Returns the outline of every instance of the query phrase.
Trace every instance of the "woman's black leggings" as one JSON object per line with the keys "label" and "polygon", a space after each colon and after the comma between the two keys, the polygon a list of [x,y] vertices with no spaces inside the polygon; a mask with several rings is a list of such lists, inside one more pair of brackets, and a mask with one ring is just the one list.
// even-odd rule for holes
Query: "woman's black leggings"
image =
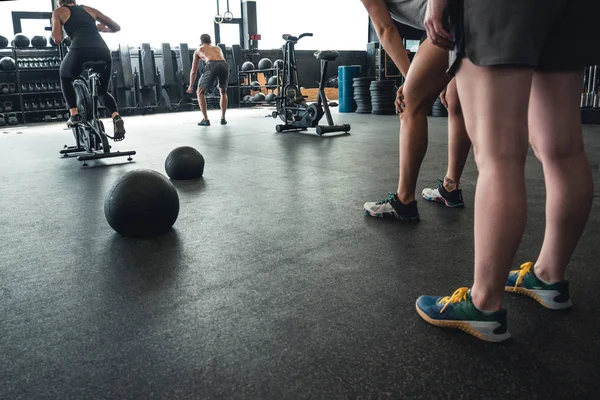
{"label": "woman's black leggings", "polygon": [[107,67],[93,70],[101,74],[100,83],[97,92],[102,103],[111,114],[118,111],[114,97],[108,91],[108,87],[111,77],[112,67],[112,60],[110,50],[99,48],[75,48],[70,50],[62,62],[60,68],[61,86],[64,97],[69,109],[77,108],[77,103],[76,94],[72,83],[74,79],[80,76],[83,71],[83,63],[90,61],[105,61]]}

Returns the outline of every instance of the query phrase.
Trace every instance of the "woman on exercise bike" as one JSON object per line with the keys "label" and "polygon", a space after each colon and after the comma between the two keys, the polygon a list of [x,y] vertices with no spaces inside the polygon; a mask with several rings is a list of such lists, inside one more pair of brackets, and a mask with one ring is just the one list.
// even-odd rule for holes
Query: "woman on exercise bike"
{"label": "woman on exercise bike", "polygon": [[108,90],[108,86],[111,78],[112,62],[110,50],[102,38],[100,32],[111,33],[120,31],[120,26],[110,18],[93,8],[86,6],[80,6],[73,0],[58,0],[58,7],[52,13],[52,38],[57,43],[63,43],[63,27],[71,42],[68,53],[61,63],[60,72],[62,91],[71,115],[67,123],[69,127],[82,122],[82,117],[78,114],[76,94],[73,85],[73,80],[81,74],[83,70],[82,66],[85,62],[96,61],[105,61],[106,66],[94,71],[101,74],[100,83],[98,90],[98,94],[102,103],[111,114],[114,126],[114,140],[123,140],[125,133],[124,123],[119,114],[115,100]]}

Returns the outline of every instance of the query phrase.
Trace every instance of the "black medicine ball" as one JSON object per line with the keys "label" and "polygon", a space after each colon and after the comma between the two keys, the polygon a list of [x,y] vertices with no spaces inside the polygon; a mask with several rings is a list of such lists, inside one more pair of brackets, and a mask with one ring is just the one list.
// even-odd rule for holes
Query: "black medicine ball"
{"label": "black medicine ball", "polygon": [[184,180],[197,179],[203,177],[205,162],[204,158],[200,152],[193,148],[188,146],[183,146],[177,148],[170,152],[165,161],[165,169],[168,176],[173,180]]}

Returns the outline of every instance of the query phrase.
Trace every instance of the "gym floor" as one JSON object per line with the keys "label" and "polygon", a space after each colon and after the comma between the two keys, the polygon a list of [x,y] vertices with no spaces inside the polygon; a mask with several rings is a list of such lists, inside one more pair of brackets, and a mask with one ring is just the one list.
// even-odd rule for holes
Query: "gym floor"
{"label": "gym floor", "polygon": [[[450,295],[456,288],[472,283],[474,189],[477,173],[471,158],[462,181],[467,208],[457,211],[419,200],[420,223],[403,223],[364,216],[362,203],[383,198],[396,188],[398,163],[398,117],[333,113],[336,123],[352,123],[351,135],[327,137],[297,133],[274,133],[275,120],[264,117],[270,110],[230,110],[228,126],[218,126],[218,112],[211,112],[212,127],[198,128],[199,112],[127,118],[127,138],[113,148],[139,151],[132,164],[117,158],[82,166],[74,159],[60,159],[58,151],[74,139],[58,124],[6,129],[0,136],[0,244],[0,355],[0,398],[104,398],[275,399],[518,398],[543,399],[594,398],[600,387],[600,333],[598,254],[600,234],[600,198],[596,195],[592,216],[569,270],[575,307],[567,312],[550,312],[530,299],[506,295],[512,341],[491,345],[465,334],[432,327],[419,318],[413,305],[420,294]],[[153,240],[122,238],[109,227],[103,213],[103,199],[110,185],[124,172],[145,167],[164,173],[164,160],[171,149],[185,144],[197,148],[206,158],[204,180],[176,183],[182,207],[172,233]],[[527,168],[529,203],[528,227],[514,267],[535,257],[542,241],[545,197],[541,165],[531,153]],[[447,155],[447,119],[431,118],[429,150],[422,168],[419,190],[445,175]],[[585,126],[585,137],[597,188],[600,184],[600,126]]]}

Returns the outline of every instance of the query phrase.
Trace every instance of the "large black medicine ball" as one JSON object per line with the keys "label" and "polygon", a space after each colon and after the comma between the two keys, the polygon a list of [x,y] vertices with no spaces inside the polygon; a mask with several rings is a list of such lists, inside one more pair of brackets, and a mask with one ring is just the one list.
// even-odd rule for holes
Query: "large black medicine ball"
{"label": "large black medicine ball", "polygon": [[184,180],[197,179],[203,177],[205,162],[204,158],[200,152],[193,148],[188,146],[183,146],[177,148],[170,152],[165,161],[165,169],[168,176],[173,180]]}
{"label": "large black medicine ball", "polygon": [[14,46],[17,48],[25,48],[29,47],[30,43],[30,39],[22,33],[17,33],[19,34],[16,34],[13,40],[14,42]]}
{"label": "large black medicine ball", "polygon": [[242,71],[250,71],[255,69],[255,67],[253,63],[249,61],[247,61],[242,64]]}
{"label": "large black medicine ball", "polygon": [[176,189],[168,179],[156,171],[142,169],[129,172],[116,181],[107,194],[104,205],[104,210],[107,221],[114,230],[123,236],[142,237],[153,237],[162,235],[167,233],[176,221],[179,213],[179,198]]}
{"label": "large black medicine ball", "polygon": [[264,58],[260,60],[258,64],[258,68],[261,70],[264,70],[272,68],[272,64],[273,65],[271,60],[267,58]]}
{"label": "large black medicine ball", "polygon": [[4,48],[8,47],[9,43],[9,40],[5,37],[0,35],[0,48]]}
{"label": "large black medicine ball", "polygon": [[48,43],[46,38],[43,36],[35,35],[31,40],[31,45],[36,48],[44,48],[46,47]]}
{"label": "large black medicine ball", "polygon": [[3,57],[0,61],[0,71],[11,71],[15,70],[15,60],[10,57]]}

